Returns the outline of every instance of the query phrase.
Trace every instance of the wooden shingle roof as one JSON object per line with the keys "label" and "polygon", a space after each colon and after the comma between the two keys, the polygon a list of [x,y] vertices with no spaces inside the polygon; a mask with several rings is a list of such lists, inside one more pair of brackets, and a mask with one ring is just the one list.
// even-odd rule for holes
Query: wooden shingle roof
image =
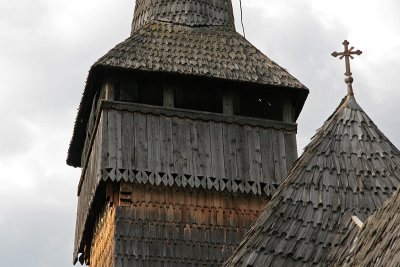
{"label": "wooden shingle roof", "polygon": [[370,217],[361,229],[355,240],[354,244],[352,243],[348,243],[343,254],[339,255],[335,264],[337,266],[398,266],[400,263],[400,191],[398,190],[374,215]]}
{"label": "wooden shingle roof", "polygon": [[385,202],[400,185],[400,153],[376,126],[356,102],[352,95],[348,95],[311,141],[288,175],[286,179],[246,236],[244,240],[225,266],[329,266],[347,242],[352,242],[356,233],[351,217],[355,215],[363,221]]}
{"label": "wooden shingle roof", "polygon": [[98,86],[95,82],[100,79],[103,70],[108,69],[153,72],[219,79],[231,81],[244,82],[274,87],[278,90],[284,87],[301,93],[298,102],[296,113],[297,119],[308,93],[308,89],[285,70],[262,53],[237,32],[226,27],[219,26],[205,27],[192,27],[165,22],[153,21],[136,30],[128,39],[118,45],[101,58],[92,66],[80,105],[68,154],[67,163],[76,167],[80,166],[81,149],[83,145],[82,139],[85,135],[85,131],[92,101]]}
{"label": "wooden shingle roof", "polygon": [[268,85],[301,89],[306,89],[301,83],[284,69],[263,54],[237,32],[228,30],[223,27],[191,27],[161,22],[153,22],[139,29],[126,40],[111,50],[97,62],[94,66],[115,67],[135,70],[165,72],[216,78],[236,81],[251,82]]}

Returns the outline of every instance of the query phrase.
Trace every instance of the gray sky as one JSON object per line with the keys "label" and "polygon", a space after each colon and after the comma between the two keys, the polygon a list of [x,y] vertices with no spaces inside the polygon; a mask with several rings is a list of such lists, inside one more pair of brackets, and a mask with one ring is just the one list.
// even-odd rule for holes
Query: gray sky
{"label": "gray sky", "polygon": [[[0,133],[0,196],[0,256],[3,266],[71,266],[76,209],[76,190],[81,170],[66,166],[65,161],[77,109],[90,66],[111,48],[128,37],[134,4],[133,0],[114,1],[110,0],[24,0],[14,1],[0,0],[0,118],[2,122]],[[352,62],[352,70],[355,80],[354,88],[358,102],[395,145],[400,146],[400,108],[397,103],[400,98],[400,2],[396,0],[323,0],[243,0],[246,37],[262,51],[296,77],[310,89],[310,94],[299,120],[298,142],[300,150],[306,145],[311,137],[338,105],[347,90],[343,81],[344,63],[330,56],[334,50],[342,50],[341,42],[345,39],[365,53]],[[239,26],[238,0],[234,0],[236,21]]]}

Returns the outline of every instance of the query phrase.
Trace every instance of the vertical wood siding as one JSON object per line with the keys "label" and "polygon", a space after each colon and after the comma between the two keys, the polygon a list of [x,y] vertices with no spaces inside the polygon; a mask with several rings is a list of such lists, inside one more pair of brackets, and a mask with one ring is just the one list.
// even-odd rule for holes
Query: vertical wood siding
{"label": "vertical wood siding", "polygon": [[[233,196],[249,194],[251,198],[269,198],[279,185],[297,156],[295,125],[274,123],[263,123],[258,120],[248,123],[246,119],[231,120],[223,115],[215,115],[196,113],[192,116],[186,116],[187,112],[164,110],[159,112],[140,106],[133,109],[122,109],[114,108],[115,102],[110,107],[101,109],[97,127],[93,136],[80,183],[74,257],[76,261],[78,255],[92,241],[83,239],[91,229],[85,229],[92,204],[100,182],[131,182],[137,184],[176,188],[201,189]],[[216,207],[211,209],[209,220],[221,219]],[[242,221],[239,217],[244,215],[236,214],[232,220]],[[193,212],[193,221],[197,220],[199,215]],[[173,216],[173,209],[166,216]],[[190,198],[186,201],[195,201]],[[212,202],[209,207],[214,207]]]}
{"label": "vertical wood siding", "polygon": [[170,186],[202,188],[209,189],[213,187],[217,190],[270,195],[280,184],[297,157],[297,153],[295,132],[270,127],[243,125],[225,122],[207,121],[171,116],[163,116],[146,113],[109,109],[104,109],[103,114],[103,122],[106,126],[103,147],[104,164],[101,168],[109,170],[108,176],[103,178],[107,180],[116,181],[122,180],[143,183],[156,183],[156,179],[149,180],[149,176],[160,176],[159,182]]}
{"label": "vertical wood siding", "polygon": [[102,177],[102,170],[103,160],[108,160],[109,157],[106,157],[101,150],[103,146],[108,144],[108,138],[105,138],[104,131],[108,127],[103,124],[108,122],[101,116],[97,129],[86,168],[82,170],[82,174],[81,183],[78,194],[78,199],[77,216],[75,232],[74,259],[75,261],[80,252],[81,244],[85,229],[85,226],[95,194]]}

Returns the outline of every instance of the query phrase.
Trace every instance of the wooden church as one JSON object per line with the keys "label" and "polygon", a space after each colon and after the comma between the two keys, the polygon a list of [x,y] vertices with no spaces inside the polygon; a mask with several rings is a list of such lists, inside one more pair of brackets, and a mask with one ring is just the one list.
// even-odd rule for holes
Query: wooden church
{"label": "wooden church", "polygon": [[286,71],[264,55],[235,31],[231,0],[176,0],[172,1],[154,0],[137,0],[130,37],[118,45],[97,61],[90,70],[78,113],[68,154],[67,164],[83,169],[79,183],[74,260],[93,266],[219,266],[228,259],[278,187],[297,157],[296,139],[297,121],[309,90]]}

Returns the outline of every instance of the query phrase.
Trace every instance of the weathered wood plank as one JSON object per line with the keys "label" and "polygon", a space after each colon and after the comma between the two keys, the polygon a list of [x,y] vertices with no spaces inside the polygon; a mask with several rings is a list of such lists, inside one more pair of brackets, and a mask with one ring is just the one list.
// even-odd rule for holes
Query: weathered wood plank
{"label": "weathered wood plank", "polygon": [[185,162],[186,152],[184,138],[184,121],[178,118],[174,118],[171,120],[172,126],[172,134],[173,150],[174,168],[174,172],[178,174],[183,174],[186,169]]}
{"label": "weathered wood plank", "polygon": [[272,131],[271,139],[272,141],[272,146],[274,163],[275,177],[277,184],[278,184],[282,181],[283,175],[283,173],[281,163],[281,153],[280,149],[281,149],[280,143],[279,132],[275,131]]}
{"label": "weathered wood plank", "polygon": [[186,168],[185,170],[185,174],[193,174],[194,170],[194,165],[193,154],[191,136],[191,127],[194,122],[188,119],[184,119],[184,123],[183,134],[184,142],[185,154],[186,156],[184,160],[185,160],[185,164]]}
{"label": "weathered wood plank", "polygon": [[283,175],[282,174],[281,182],[285,179],[288,171],[288,169],[286,161],[286,154],[285,141],[284,134],[282,131],[278,131],[279,141],[280,149],[281,167]]}
{"label": "weathered wood plank", "polygon": [[107,112],[107,116],[108,124],[107,123],[108,128],[107,132],[108,146],[107,150],[108,156],[108,167],[111,168],[116,168],[117,166],[116,161],[117,163],[117,148],[116,139],[117,129],[115,115],[115,111],[111,110]]}
{"label": "weathered wood plank", "polygon": [[201,160],[199,146],[198,135],[198,131],[196,122],[192,121],[190,123],[191,147],[192,149],[193,172],[195,176],[204,176],[204,173],[201,167]]}
{"label": "weathered wood plank", "polygon": [[123,168],[128,169],[133,169],[134,167],[134,139],[135,141],[134,134],[134,123],[133,119],[134,117],[132,113],[126,112],[122,112],[122,123],[121,121],[122,129],[122,164]]}
{"label": "weathered wood plank", "polygon": [[273,183],[276,183],[275,170],[275,165],[273,153],[274,153],[272,142],[273,142],[272,135],[272,130],[270,129],[260,128],[260,144],[261,150],[262,172],[263,182],[270,181]]}
{"label": "weathered wood plank", "polygon": [[223,136],[222,123],[220,123],[210,122],[211,150],[211,169],[212,167],[211,173],[212,177],[219,178],[224,178],[225,176],[224,158],[223,143]]}
{"label": "weathered wood plank", "polygon": [[169,117],[188,118],[198,121],[198,120],[220,122],[232,124],[255,126],[258,126],[266,128],[285,129],[289,131],[296,130],[297,126],[295,123],[287,123],[273,120],[253,118],[248,117],[236,116],[228,116],[223,114],[219,114],[199,111],[190,110],[174,109],[168,109],[161,107],[156,107],[148,105],[135,103],[125,103],[110,101],[102,101],[102,108],[107,109],[113,109],[131,111],[131,112],[150,113],[156,115],[161,115]]}
{"label": "weathered wood plank", "polygon": [[223,147],[224,155],[224,161],[225,177],[228,179],[236,179],[237,177],[236,151],[236,141],[235,126],[230,124],[223,124],[223,141],[224,149]]}
{"label": "weathered wood plank", "polygon": [[232,92],[228,91],[224,91],[223,94],[223,114],[229,115],[233,115],[234,111],[234,107],[233,103],[234,103],[233,99]]}
{"label": "weathered wood plank", "polygon": [[281,131],[276,131],[274,136],[273,139],[274,159],[275,165],[275,172],[277,180],[279,184],[282,182],[285,177],[287,173],[286,158],[285,150],[284,135]]}
{"label": "weathered wood plank", "polygon": [[297,146],[296,137],[296,133],[288,133],[286,134],[285,135],[285,146],[286,156],[287,170],[289,171],[292,167],[294,162],[297,160],[298,156]]}
{"label": "weathered wood plank", "polygon": [[205,177],[210,177],[211,175],[211,162],[210,131],[210,124],[207,122],[204,122],[200,121],[196,123],[198,131],[197,130],[199,147],[200,163],[200,168],[202,168],[202,172],[203,172]]}
{"label": "weathered wood plank", "polygon": [[252,127],[247,126],[245,127],[246,131],[246,134],[248,142],[249,153],[250,171],[250,180],[253,181],[257,182],[261,180],[262,170],[261,152],[260,135],[260,129],[257,127]]}
{"label": "weathered wood plank", "polygon": [[123,168],[122,158],[122,116],[121,111],[115,111],[115,124],[116,132],[115,136],[116,140],[115,139],[116,145],[116,162],[117,168]]}
{"label": "weathered wood plank", "polygon": [[151,115],[147,115],[147,135],[148,141],[147,146],[148,144],[148,166],[149,170],[157,172],[161,171],[161,159],[160,136],[160,121],[158,116]]}
{"label": "weathered wood plank", "polygon": [[135,166],[140,170],[147,170],[148,168],[148,156],[147,135],[147,116],[143,114],[139,113],[135,113]]}
{"label": "weathered wood plank", "polygon": [[236,159],[238,178],[241,180],[245,181],[250,180],[250,176],[249,169],[250,171],[249,150],[249,146],[246,133],[246,128],[238,125],[235,126],[236,136]]}
{"label": "weathered wood plank", "polygon": [[171,171],[173,167],[174,162],[173,159],[173,150],[172,133],[172,129],[171,118],[170,118],[162,116],[160,118],[160,151],[161,159],[160,157],[161,167],[161,171],[165,173],[167,173]]}

